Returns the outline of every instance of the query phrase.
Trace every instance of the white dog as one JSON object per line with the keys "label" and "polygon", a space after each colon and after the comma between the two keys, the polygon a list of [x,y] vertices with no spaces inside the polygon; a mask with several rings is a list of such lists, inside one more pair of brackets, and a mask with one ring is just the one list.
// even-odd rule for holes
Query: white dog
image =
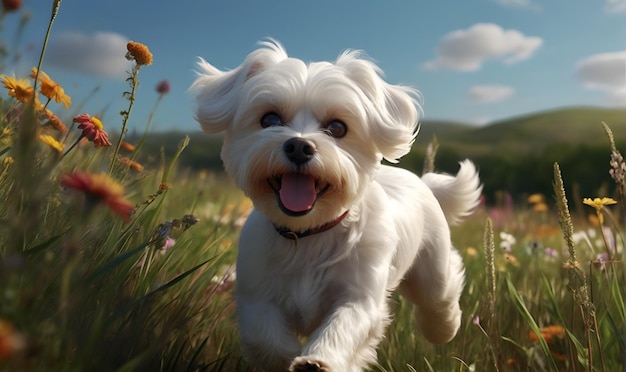
{"label": "white dog", "polygon": [[448,223],[456,223],[477,205],[481,189],[475,167],[470,161],[462,161],[457,176],[429,173],[421,178],[403,169],[381,165],[382,158],[392,162],[409,152],[417,131],[419,104],[415,89],[387,84],[376,66],[353,51],[344,52],[335,62],[309,63],[288,57],[281,44],[268,40],[233,71],[220,71],[201,59],[199,76],[191,88],[197,97],[197,119],[206,133],[225,133],[221,155],[227,172],[253,202],[254,208],[241,233],[237,263],[236,297],[242,347],[252,366],[271,371],[360,371],[376,361],[376,348],[389,321],[388,296],[397,288],[415,307],[415,321],[429,342],[441,343],[453,339],[460,325],[461,312],[458,302],[464,283],[463,261],[451,245]]}

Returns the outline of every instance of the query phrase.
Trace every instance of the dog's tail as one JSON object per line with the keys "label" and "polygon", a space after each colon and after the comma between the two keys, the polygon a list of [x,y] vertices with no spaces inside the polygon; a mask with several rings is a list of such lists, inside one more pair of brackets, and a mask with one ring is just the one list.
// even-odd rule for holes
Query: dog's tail
{"label": "dog's tail", "polygon": [[459,224],[465,216],[471,214],[480,201],[482,186],[479,181],[478,172],[474,164],[469,160],[465,160],[460,163],[460,168],[456,176],[446,174],[428,173],[422,176],[422,180],[432,191],[436,198],[439,202],[449,224]]}

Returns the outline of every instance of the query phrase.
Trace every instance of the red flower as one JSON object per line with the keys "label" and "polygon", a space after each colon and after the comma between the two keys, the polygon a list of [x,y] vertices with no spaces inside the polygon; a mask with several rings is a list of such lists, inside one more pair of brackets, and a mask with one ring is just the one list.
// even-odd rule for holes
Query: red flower
{"label": "red flower", "polygon": [[124,198],[124,187],[104,173],[98,174],[93,174],[86,172],[77,172],[64,175],[62,179],[62,184],[66,187],[75,189],[83,192],[87,198],[87,202],[91,204],[105,203],[112,211],[118,213],[128,222],[130,219],[130,215],[134,208],[134,206],[131,202]]}
{"label": "red flower", "polygon": [[2,6],[4,10],[4,11],[9,12],[17,11],[21,6],[22,4],[22,0],[2,0]]}
{"label": "red flower", "polygon": [[103,124],[99,119],[95,117],[91,117],[87,114],[82,114],[77,117],[73,119],[73,122],[79,123],[78,129],[82,129],[83,131],[81,136],[84,137],[93,142],[96,147],[107,147],[112,145],[108,139],[108,133],[103,130]]}

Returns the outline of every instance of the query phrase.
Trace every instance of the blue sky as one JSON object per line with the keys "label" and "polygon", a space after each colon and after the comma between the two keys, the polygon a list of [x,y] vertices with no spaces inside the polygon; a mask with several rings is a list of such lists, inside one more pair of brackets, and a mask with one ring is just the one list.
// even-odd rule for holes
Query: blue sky
{"label": "blue sky", "polygon": [[[220,69],[234,69],[266,36],[280,40],[290,55],[307,61],[334,60],[344,49],[361,49],[383,69],[388,82],[416,87],[423,94],[424,118],[483,124],[510,117],[553,108],[581,105],[626,107],[626,0],[535,0],[341,1],[337,0],[291,1],[127,0],[64,0],[54,24],[43,69],[63,86],[74,102],[73,108],[52,107],[62,118],[70,119],[81,102],[90,97],[80,111],[101,115],[106,128],[113,130],[122,122],[118,112],[128,105],[120,96],[126,88],[125,73],[129,66],[124,58],[126,41],[133,40],[146,44],[154,54],[154,63],[140,70],[140,88],[130,122],[131,129],[143,130],[158,97],[154,87],[163,79],[169,80],[172,89],[159,105],[152,129],[193,131],[199,128],[193,117],[194,102],[186,91],[194,79],[197,57],[201,56]],[[25,0],[21,10],[31,15],[16,49],[15,40],[20,14],[9,14],[4,18],[0,38],[13,52],[19,50],[21,58],[6,67],[4,73],[25,77],[36,63],[49,18],[52,0]]]}

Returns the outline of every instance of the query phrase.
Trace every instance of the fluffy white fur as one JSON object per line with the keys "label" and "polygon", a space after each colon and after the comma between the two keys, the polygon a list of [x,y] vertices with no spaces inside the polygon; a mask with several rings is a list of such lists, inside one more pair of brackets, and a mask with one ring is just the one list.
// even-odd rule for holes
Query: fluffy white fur
{"label": "fluffy white fur", "polygon": [[[203,60],[199,62],[200,72],[192,88],[198,103],[196,116],[204,131],[212,133],[224,132],[222,156],[226,171],[253,202],[255,208],[244,226],[239,243],[236,295],[242,345],[251,365],[270,371],[360,371],[376,361],[376,349],[389,319],[388,296],[397,288],[414,305],[417,324],[426,338],[435,343],[447,342],[455,336],[462,319],[458,302],[464,283],[464,271],[460,257],[451,245],[449,224],[457,223],[477,205],[481,189],[476,169],[470,161],[462,161],[457,176],[431,173],[420,178],[403,169],[381,165],[382,158],[394,162],[409,151],[416,134],[420,109],[418,93],[414,89],[385,83],[379,68],[355,51],[344,52],[335,62],[305,63],[299,59],[289,58],[280,44],[269,40],[249,55],[241,65],[232,71],[220,71]],[[318,194],[312,207],[305,214],[296,216],[280,205],[278,189],[290,172],[313,177]],[[284,143],[296,137],[309,143],[310,160],[296,165],[285,152]],[[324,231],[294,240],[288,239],[278,233],[276,227],[298,232],[314,229],[338,218],[347,210],[347,215],[338,225]],[[347,132],[343,138],[332,137],[325,127],[336,119],[346,124]],[[281,125],[261,127],[261,118],[270,111],[282,119]]]}

